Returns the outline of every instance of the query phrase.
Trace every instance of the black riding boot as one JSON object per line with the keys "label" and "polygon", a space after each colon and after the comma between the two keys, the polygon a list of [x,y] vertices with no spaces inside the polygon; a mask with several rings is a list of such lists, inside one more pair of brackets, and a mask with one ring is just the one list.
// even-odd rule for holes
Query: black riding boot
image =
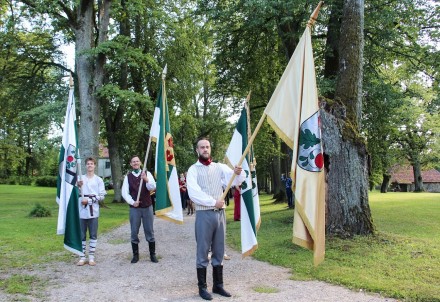
{"label": "black riding boot", "polygon": [[133,252],[133,257],[131,261],[131,263],[137,263],[139,260],[139,247],[137,243],[131,243]]}
{"label": "black riding boot", "polygon": [[158,262],[155,251],[155,242],[148,242],[149,246],[150,258],[151,262],[155,263],[159,263]]}
{"label": "black riding boot", "polygon": [[231,294],[223,289],[223,266],[221,265],[218,266],[213,266],[213,290],[212,288],[213,293],[215,293],[225,297],[231,297]]}
{"label": "black riding boot", "polygon": [[207,268],[197,268],[197,274],[199,293],[200,297],[204,299],[205,300],[211,300],[213,299],[212,296],[207,290],[206,278]]}

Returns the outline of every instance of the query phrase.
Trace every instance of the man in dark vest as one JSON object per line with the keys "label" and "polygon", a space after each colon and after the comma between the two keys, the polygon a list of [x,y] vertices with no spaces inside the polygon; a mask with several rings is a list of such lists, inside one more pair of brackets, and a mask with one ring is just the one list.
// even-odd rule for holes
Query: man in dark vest
{"label": "man in dark vest", "polygon": [[211,146],[209,140],[205,138],[200,138],[197,142],[196,147],[196,151],[198,155],[198,161],[188,169],[187,180],[187,186],[190,199],[195,203],[196,210],[195,231],[197,247],[196,256],[196,261],[199,295],[206,300],[213,300],[212,296],[207,290],[206,275],[209,262],[208,255],[210,249],[212,251],[211,262],[213,269],[213,283],[212,292],[225,297],[231,297],[231,294],[224,289],[223,282],[223,263],[225,247],[225,201],[221,197],[223,193],[223,189],[228,183],[234,172],[237,176],[234,180],[233,185],[240,185],[245,179],[245,173],[242,168],[237,166],[232,170],[227,165],[213,162],[211,156]]}
{"label": "man in dark vest", "polygon": [[[156,263],[158,262],[155,251],[155,242],[153,226],[154,217],[151,197],[150,192],[156,190],[156,183],[150,172],[144,172],[140,169],[141,165],[141,162],[138,156],[132,156],[130,163],[133,170],[125,176],[122,188],[122,196],[129,205],[130,207],[129,217],[131,229],[131,242],[133,253],[133,257],[130,263],[135,263],[139,261],[139,238],[138,236],[141,223],[142,222],[146,240],[149,245],[150,258],[152,262]],[[142,184],[141,193],[138,200],[138,193],[141,180],[142,178]]]}

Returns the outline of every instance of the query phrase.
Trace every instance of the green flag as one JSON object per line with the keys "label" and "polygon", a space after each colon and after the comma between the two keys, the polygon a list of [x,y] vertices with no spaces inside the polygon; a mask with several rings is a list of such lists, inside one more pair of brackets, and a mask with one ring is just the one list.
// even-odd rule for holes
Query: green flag
{"label": "green flag", "polygon": [[73,84],[69,92],[69,96],[65,119],[63,135],[59,158],[59,173],[57,181],[57,196],[56,200],[59,205],[58,221],[57,228],[57,234],[64,234],[64,247],[70,251],[81,256],[83,255],[82,246],[78,203],[79,195],[78,187],[76,186],[77,178],[77,160],[79,153],[77,142],[76,119],[75,104],[73,90]]}
{"label": "green flag", "polygon": [[178,223],[183,223],[183,217],[178,178],[178,175],[175,162],[174,151],[173,138],[171,134],[167,103],[165,89],[165,82],[163,79],[159,92],[154,113],[153,122],[150,133],[151,139],[156,142],[156,157],[155,166],[156,188],[156,216],[162,218]]}
{"label": "green flag", "polygon": [[[256,176],[256,172],[252,164],[253,156],[251,152],[245,158],[242,163],[242,167],[246,174],[246,179],[241,185],[240,217],[241,225],[241,237],[242,257],[247,256],[253,253],[258,248],[257,237],[257,232],[260,222],[260,211],[259,200]],[[235,166],[239,161],[248,144],[248,127],[246,110],[244,107],[238,121],[232,138],[226,153],[226,159],[231,166]]]}

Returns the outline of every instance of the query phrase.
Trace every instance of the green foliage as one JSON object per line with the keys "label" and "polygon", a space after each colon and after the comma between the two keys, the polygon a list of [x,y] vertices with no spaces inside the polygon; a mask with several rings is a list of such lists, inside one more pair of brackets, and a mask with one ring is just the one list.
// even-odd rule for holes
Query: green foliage
{"label": "green foliage", "polygon": [[[321,280],[353,289],[379,293],[387,297],[392,297],[406,301],[438,301],[440,297],[440,257],[440,240],[437,235],[440,212],[439,193],[393,193],[381,194],[375,191],[370,196],[370,205],[377,232],[375,236],[359,236],[349,240],[334,238],[326,238],[326,254],[324,262],[317,267],[313,267],[313,253],[292,243],[293,210],[286,209],[285,204],[275,204],[269,195],[260,195],[261,213],[261,224],[258,234],[258,248],[252,256],[256,259],[292,269],[292,278],[296,280]],[[233,208],[227,208],[227,241],[240,251],[240,223],[233,221]]]}
{"label": "green foliage", "polygon": [[36,178],[35,183],[36,186],[45,187],[57,187],[57,176],[40,176]]}
{"label": "green foliage", "polygon": [[47,208],[38,203],[34,207],[29,214],[30,217],[49,217],[51,216],[51,212],[50,209]]}

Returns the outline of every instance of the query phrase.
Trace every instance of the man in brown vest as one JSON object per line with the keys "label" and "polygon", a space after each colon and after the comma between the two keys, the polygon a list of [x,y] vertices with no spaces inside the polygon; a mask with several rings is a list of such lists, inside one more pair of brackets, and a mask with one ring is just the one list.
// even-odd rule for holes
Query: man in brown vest
{"label": "man in brown vest", "polygon": [[[131,229],[131,242],[133,253],[133,257],[130,263],[135,263],[139,261],[139,238],[138,236],[141,222],[143,226],[146,240],[149,245],[150,258],[152,262],[156,263],[158,262],[155,251],[155,242],[153,226],[154,217],[151,197],[149,192],[156,189],[156,183],[150,172],[144,172],[140,169],[141,165],[141,162],[138,156],[132,156],[130,163],[133,170],[125,176],[122,188],[122,196],[129,205],[130,207],[129,217]],[[142,178],[142,183],[141,194],[137,197],[141,180]]]}

